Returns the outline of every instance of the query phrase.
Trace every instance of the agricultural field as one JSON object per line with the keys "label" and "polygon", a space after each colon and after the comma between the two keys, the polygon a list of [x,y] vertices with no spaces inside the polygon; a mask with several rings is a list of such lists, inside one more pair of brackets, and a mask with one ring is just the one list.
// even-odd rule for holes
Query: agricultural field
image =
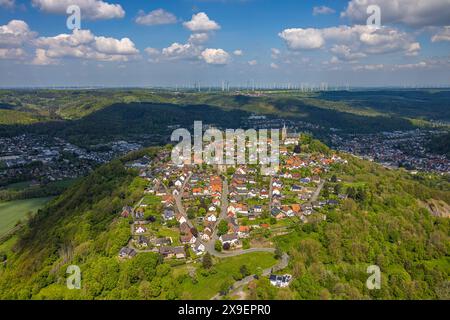
{"label": "agricultural field", "polygon": [[2,236],[12,229],[18,221],[26,217],[29,212],[35,213],[39,209],[41,208],[53,198],[47,197],[45,198],[39,198],[23,200],[19,200],[6,202],[0,202],[0,236]]}

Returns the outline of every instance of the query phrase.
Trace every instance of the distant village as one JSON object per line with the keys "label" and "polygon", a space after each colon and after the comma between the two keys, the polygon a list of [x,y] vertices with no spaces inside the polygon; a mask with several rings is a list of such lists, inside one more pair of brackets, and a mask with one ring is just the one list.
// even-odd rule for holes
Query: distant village
{"label": "distant village", "polygon": [[332,134],[331,136],[333,145],[335,149],[355,155],[367,160],[374,161],[380,163],[386,167],[393,168],[403,167],[413,172],[418,171],[445,173],[450,173],[450,161],[446,156],[433,154],[427,150],[427,145],[431,136],[440,132],[425,130],[416,129],[418,130],[404,131],[386,132],[375,134],[364,134],[342,135]]}
{"label": "distant village", "polygon": [[17,180],[23,177],[23,180],[32,180],[38,183],[43,183],[75,178],[86,175],[94,168],[100,164],[108,162],[117,157],[142,148],[140,144],[123,141],[118,141],[112,142],[106,145],[96,146],[91,150],[83,149],[60,138],[53,138],[46,136],[40,136],[26,134],[18,136],[5,138],[0,137],[0,181]]}

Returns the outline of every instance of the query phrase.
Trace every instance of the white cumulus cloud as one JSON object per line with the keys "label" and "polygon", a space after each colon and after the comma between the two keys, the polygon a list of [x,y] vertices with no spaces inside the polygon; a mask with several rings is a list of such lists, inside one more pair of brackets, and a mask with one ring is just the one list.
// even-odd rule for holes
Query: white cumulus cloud
{"label": "white cumulus cloud", "polygon": [[393,28],[383,27],[385,28],[376,29],[366,25],[357,25],[353,26],[342,26],[319,29],[312,28],[304,29],[300,28],[283,30],[279,35],[285,42],[288,48],[293,51],[302,50],[327,49],[331,47],[330,51],[338,55],[346,60],[352,60],[363,57],[369,54],[382,54],[394,52],[402,52],[406,55],[417,55],[421,47],[419,43],[415,41],[411,35]]}
{"label": "white cumulus cloud", "polygon": [[401,23],[412,27],[435,26],[441,26],[450,25],[450,0],[350,0],[345,11],[340,16],[348,18],[353,22],[358,23],[365,23],[368,17],[367,8],[370,5],[378,5],[381,10],[381,20],[382,24],[391,23]]}
{"label": "white cumulus cloud", "polygon": [[0,26],[0,47],[20,47],[24,45],[24,44],[32,39],[36,36],[35,32],[31,31],[27,23],[21,20],[11,20],[8,24]]}
{"label": "white cumulus cloud", "polygon": [[442,28],[439,32],[434,35],[433,36],[431,40],[433,42],[450,41],[450,26],[445,26],[447,27]]}
{"label": "white cumulus cloud", "polygon": [[193,15],[191,20],[187,22],[184,22],[183,25],[188,29],[193,32],[205,32],[218,30],[220,29],[220,25],[216,22],[212,20],[208,17],[206,13],[202,12]]}
{"label": "white cumulus cloud", "polygon": [[293,50],[299,50],[303,49],[305,50],[314,49],[318,49],[324,46],[325,42],[322,33],[319,29],[307,28],[309,29],[296,28],[291,29],[287,29],[281,32],[279,35],[286,43],[289,48]]}
{"label": "white cumulus cloud", "polygon": [[172,44],[169,47],[162,49],[162,56],[167,59],[173,60],[184,59],[190,60],[195,59],[197,59],[199,54],[200,54],[200,49],[196,46],[190,43],[182,44],[176,42]]}
{"label": "white cumulus cloud", "polygon": [[204,50],[201,54],[201,56],[206,63],[210,64],[219,65],[224,65],[229,63],[230,57],[228,53],[222,49],[211,49],[209,48]]}
{"label": "white cumulus cloud", "polygon": [[325,6],[315,6],[313,9],[313,14],[314,16],[319,15],[325,15],[332,14],[336,12],[335,10],[329,7]]}
{"label": "white cumulus cloud", "polygon": [[209,40],[209,36],[208,33],[193,33],[189,38],[188,42],[194,44],[201,44],[206,42]]}
{"label": "white cumulus cloud", "polygon": [[45,61],[41,64],[47,64],[48,60],[54,63],[63,58],[74,58],[86,60],[107,61],[128,61],[135,58],[139,55],[139,51],[131,40],[127,38],[118,39],[100,36],[96,36],[89,30],[74,30],[72,34],[62,34],[52,37],[40,37],[33,42],[37,48],[35,62]]}
{"label": "white cumulus cloud", "polygon": [[26,58],[26,53],[23,49],[19,48],[0,48],[0,59],[17,60],[21,60]]}
{"label": "white cumulus cloud", "polygon": [[0,26],[0,59],[17,60],[22,60],[27,56],[26,52],[24,48],[33,44],[33,40],[38,34],[32,31],[31,31],[27,23],[21,20],[11,20],[8,24]]}
{"label": "white cumulus cloud", "polygon": [[57,14],[61,14],[65,15],[67,8],[71,5],[78,5],[81,10],[81,19],[85,18],[91,20],[98,20],[107,19],[122,18],[125,16],[125,12],[120,4],[113,4],[100,0],[32,0],[32,4],[36,7],[45,12]]}
{"label": "white cumulus cloud", "polygon": [[156,56],[160,54],[160,50],[159,50],[155,48],[149,47],[144,50],[149,56]]}
{"label": "white cumulus cloud", "polygon": [[140,11],[137,18],[135,20],[136,23],[143,25],[153,26],[154,25],[161,25],[172,24],[177,23],[177,19],[175,15],[162,9],[157,9],[153,11],[152,11],[147,14],[143,11]]}

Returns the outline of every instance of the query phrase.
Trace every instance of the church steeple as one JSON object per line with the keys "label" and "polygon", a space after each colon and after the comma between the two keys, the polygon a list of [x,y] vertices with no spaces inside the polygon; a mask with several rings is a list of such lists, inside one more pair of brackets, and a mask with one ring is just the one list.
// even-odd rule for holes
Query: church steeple
{"label": "church steeple", "polygon": [[287,129],[285,124],[283,124],[282,135],[281,137],[282,141],[285,141],[287,137]]}

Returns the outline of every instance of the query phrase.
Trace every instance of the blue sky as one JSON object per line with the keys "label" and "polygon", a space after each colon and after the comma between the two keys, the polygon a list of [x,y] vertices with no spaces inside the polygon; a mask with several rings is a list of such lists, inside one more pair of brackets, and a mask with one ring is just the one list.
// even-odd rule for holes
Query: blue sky
{"label": "blue sky", "polygon": [[[0,0],[0,86],[90,86],[173,86],[191,85],[196,82],[202,85],[218,85],[223,81],[229,81],[231,85],[262,84],[317,85],[324,81],[331,85],[374,86],[397,85],[450,85],[450,0],[333,0],[311,1],[285,0],[158,0],[132,1],[101,0]],[[72,3],[81,8],[81,30],[73,31],[66,27],[67,14],[65,10]],[[377,29],[367,26],[367,6],[375,4],[381,9],[381,26]]]}

